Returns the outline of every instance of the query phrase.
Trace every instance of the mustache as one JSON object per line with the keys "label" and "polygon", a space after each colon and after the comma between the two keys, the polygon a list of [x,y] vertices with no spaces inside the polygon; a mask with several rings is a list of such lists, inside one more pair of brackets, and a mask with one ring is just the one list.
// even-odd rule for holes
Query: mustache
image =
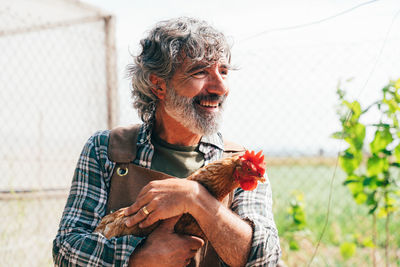
{"label": "mustache", "polygon": [[225,95],[209,94],[207,95],[199,95],[194,97],[193,100],[195,102],[200,103],[200,101],[216,101],[220,103],[223,103],[225,100],[227,96]]}

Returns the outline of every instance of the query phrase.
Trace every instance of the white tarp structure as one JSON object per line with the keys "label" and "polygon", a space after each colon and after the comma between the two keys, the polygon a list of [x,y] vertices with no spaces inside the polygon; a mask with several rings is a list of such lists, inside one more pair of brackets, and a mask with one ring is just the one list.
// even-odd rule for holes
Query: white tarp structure
{"label": "white tarp structure", "polygon": [[78,1],[56,0],[1,0],[0,5],[0,136],[2,145],[0,151],[0,212],[5,215],[0,225],[0,266],[17,266],[21,265],[40,266],[51,265],[51,242],[55,235],[76,162],[85,141],[95,130],[109,128],[115,125],[117,116],[116,108],[115,47],[114,42],[113,17]]}

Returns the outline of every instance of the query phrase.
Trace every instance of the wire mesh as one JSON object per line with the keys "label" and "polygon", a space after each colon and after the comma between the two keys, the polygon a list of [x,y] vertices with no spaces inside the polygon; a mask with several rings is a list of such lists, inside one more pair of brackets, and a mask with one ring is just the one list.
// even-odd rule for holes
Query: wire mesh
{"label": "wire mesh", "polygon": [[[341,243],[359,236],[358,244],[372,236],[372,218],[365,207],[355,204],[348,189],[342,184],[346,177],[339,167],[335,170],[337,153],[345,149],[345,145],[331,137],[332,133],[340,129],[336,108],[338,103],[336,92],[337,86],[348,89],[348,96],[361,102],[365,108],[379,97],[382,89],[389,81],[400,78],[400,39],[393,37],[384,42],[384,38],[354,41],[308,43],[303,45],[279,44],[273,35],[254,41],[263,43],[263,47],[242,48],[240,52],[234,55],[241,70],[232,74],[230,102],[225,114],[224,133],[227,138],[236,140],[250,148],[263,149],[267,157],[267,172],[272,185],[274,201],[274,213],[282,241],[283,257],[289,266],[306,266],[311,258],[326,219],[329,203],[331,207],[327,229],[322,239],[323,249],[319,250],[312,266],[349,266],[372,265],[371,249],[361,246],[352,260],[345,261],[338,250]],[[298,234],[299,246],[298,252],[289,248],[288,230],[292,222],[287,210],[293,200],[292,192],[303,192],[307,224],[306,230]],[[390,263],[398,262],[398,242],[391,239]],[[384,236],[382,223],[380,221],[378,246],[382,247]],[[371,114],[363,123],[369,123],[379,120],[379,113]],[[400,214],[396,213],[391,221],[390,229],[395,229]],[[378,252],[378,266],[384,264],[383,251]],[[332,203],[328,202],[332,181]],[[367,140],[372,140],[372,132],[368,132]],[[282,39],[290,39],[290,32],[286,34]]]}
{"label": "wire mesh", "polygon": [[108,128],[107,72],[105,19],[92,10],[90,18],[85,10],[68,18],[68,9],[82,10],[69,1],[58,2],[56,14],[65,14],[55,18],[53,13],[42,12],[57,2],[35,1],[22,6],[20,0],[9,3],[5,2],[0,5],[0,70],[0,100],[2,108],[0,114],[2,145],[0,151],[0,168],[2,173],[0,181],[0,212],[8,215],[0,224],[0,266],[47,266],[52,265],[51,249],[71,181],[71,177],[79,154],[86,139],[97,130]]}

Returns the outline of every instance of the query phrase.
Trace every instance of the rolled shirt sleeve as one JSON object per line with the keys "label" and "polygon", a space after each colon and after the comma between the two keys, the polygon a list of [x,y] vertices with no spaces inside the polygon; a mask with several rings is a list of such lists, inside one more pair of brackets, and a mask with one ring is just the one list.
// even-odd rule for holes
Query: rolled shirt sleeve
{"label": "rolled shirt sleeve", "polygon": [[107,200],[111,177],[115,164],[108,159],[107,152],[109,135],[109,131],[103,131],[95,134],[89,139],[83,149],[78,161],[75,171],[69,195],[61,220],[58,232],[53,243],[53,259],[56,266],[128,266],[129,258],[134,249],[142,242],[143,238],[130,235],[117,238],[106,239],[103,235],[93,232],[103,216],[105,216]]}
{"label": "rolled shirt sleeve", "polygon": [[270,184],[268,178],[267,178],[265,183],[259,184],[255,190],[251,191],[245,191],[239,187],[235,192],[235,196],[231,208],[236,213],[243,219],[249,221],[253,229],[253,234],[251,248],[246,266],[267,266],[269,267],[276,266],[281,254],[278,233],[274,220],[272,210],[272,194]]}

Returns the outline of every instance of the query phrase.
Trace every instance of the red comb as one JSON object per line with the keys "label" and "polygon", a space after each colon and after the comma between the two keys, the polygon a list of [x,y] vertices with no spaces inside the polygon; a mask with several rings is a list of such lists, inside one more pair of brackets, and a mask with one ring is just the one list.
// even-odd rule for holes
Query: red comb
{"label": "red comb", "polygon": [[247,160],[251,162],[255,165],[257,169],[260,173],[262,175],[266,174],[265,173],[264,155],[262,155],[262,151],[259,151],[256,155],[254,151],[252,151],[246,150],[245,154],[241,156],[242,159]]}

